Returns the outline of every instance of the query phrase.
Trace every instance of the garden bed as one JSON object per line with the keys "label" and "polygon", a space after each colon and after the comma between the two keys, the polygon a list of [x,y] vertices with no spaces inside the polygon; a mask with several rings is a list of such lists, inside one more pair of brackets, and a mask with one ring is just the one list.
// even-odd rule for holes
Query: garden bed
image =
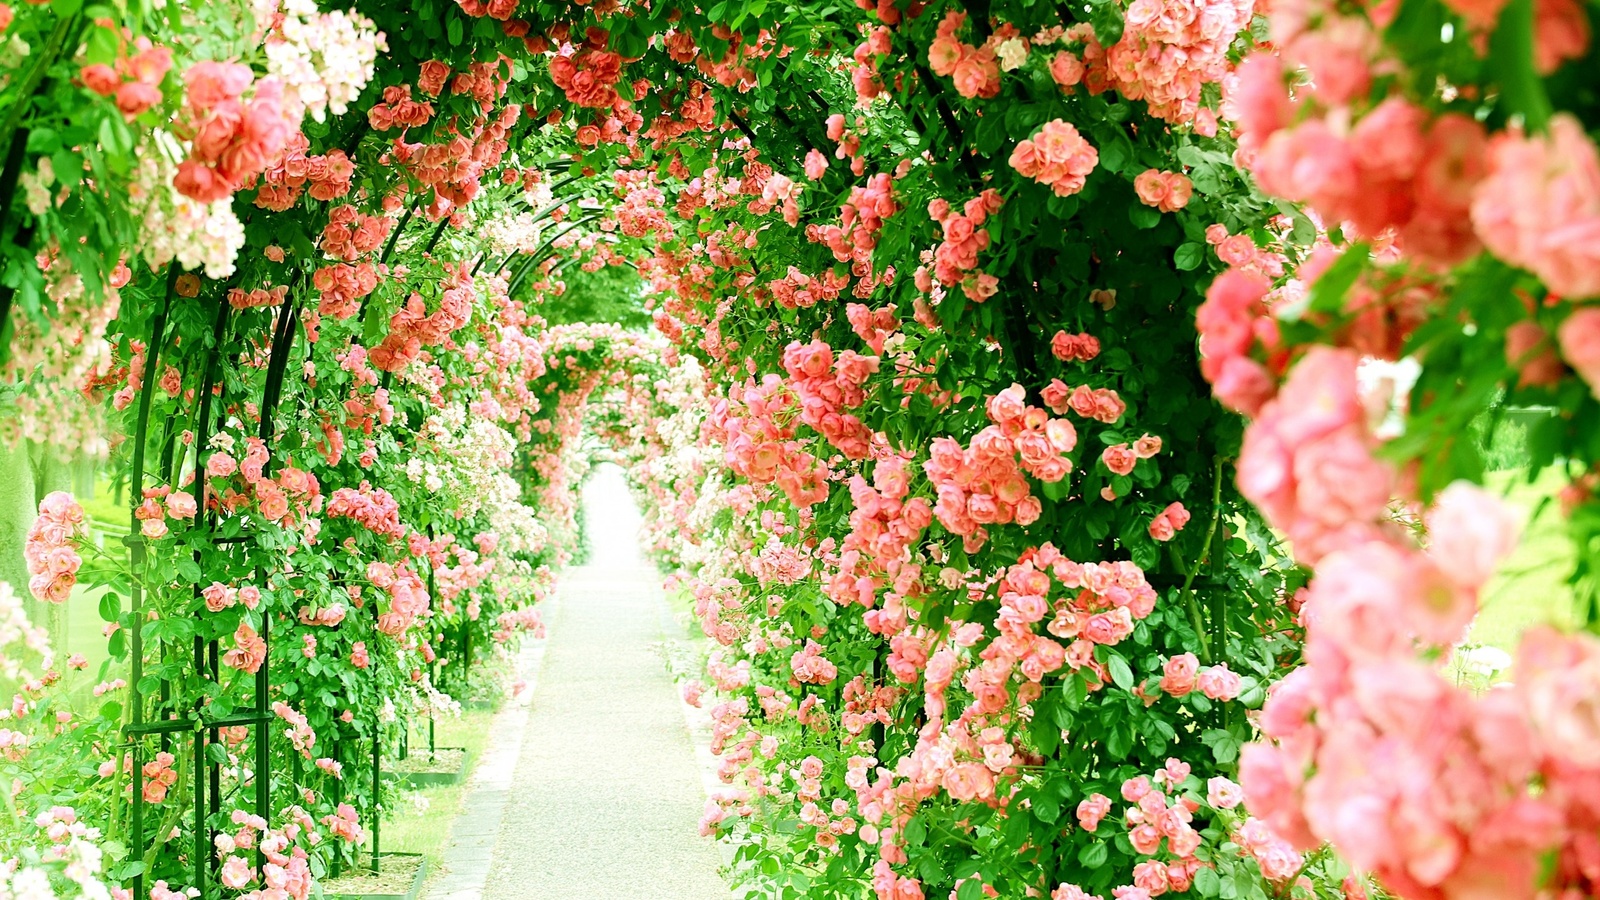
{"label": "garden bed", "polygon": [[379,871],[375,873],[370,869],[370,858],[338,877],[322,882],[323,895],[330,900],[417,900],[426,877],[427,865],[424,855],[411,853],[382,853],[379,858]]}
{"label": "garden bed", "polygon": [[433,786],[455,784],[465,779],[471,763],[471,754],[467,749],[458,747],[441,747],[431,751],[413,751],[405,758],[393,761],[388,769],[395,773],[403,784],[413,787]]}

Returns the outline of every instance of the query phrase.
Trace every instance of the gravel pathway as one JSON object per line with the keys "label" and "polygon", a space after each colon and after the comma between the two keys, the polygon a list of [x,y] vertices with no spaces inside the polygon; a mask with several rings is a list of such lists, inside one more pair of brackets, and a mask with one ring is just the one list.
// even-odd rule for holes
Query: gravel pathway
{"label": "gravel pathway", "polygon": [[714,842],[696,833],[706,795],[681,704],[662,652],[666,615],[657,572],[637,550],[638,513],[617,466],[596,469],[583,497],[593,551],[590,564],[564,572],[547,644],[482,895],[489,900],[726,900],[731,896],[717,872],[722,858]]}

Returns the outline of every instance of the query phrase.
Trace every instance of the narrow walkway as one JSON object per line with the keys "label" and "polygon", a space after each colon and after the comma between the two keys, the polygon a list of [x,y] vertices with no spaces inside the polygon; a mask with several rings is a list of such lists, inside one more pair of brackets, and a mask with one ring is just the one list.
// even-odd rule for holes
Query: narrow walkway
{"label": "narrow walkway", "polygon": [[730,894],[717,873],[721,858],[715,843],[696,834],[706,795],[682,708],[662,653],[664,606],[657,572],[637,550],[638,513],[618,467],[607,465],[595,470],[583,497],[593,552],[588,565],[565,571],[507,800],[483,891],[485,900],[728,900]]}

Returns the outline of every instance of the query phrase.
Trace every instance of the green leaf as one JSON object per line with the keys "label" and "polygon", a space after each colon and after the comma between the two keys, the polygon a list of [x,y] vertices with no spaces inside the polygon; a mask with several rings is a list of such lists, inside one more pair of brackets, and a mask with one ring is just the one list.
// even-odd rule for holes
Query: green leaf
{"label": "green leaf", "polygon": [[1051,823],[1056,822],[1060,815],[1060,800],[1052,793],[1041,793],[1033,797],[1031,801],[1032,808],[1036,816],[1044,822]]}
{"label": "green leaf", "polygon": [[1078,854],[1079,863],[1090,869],[1097,868],[1106,862],[1108,855],[1107,847],[1104,842],[1096,841],[1081,848]]}
{"label": "green leaf", "polygon": [[1131,691],[1134,686],[1134,677],[1129,665],[1120,654],[1110,653],[1107,660],[1107,665],[1114,683],[1124,690]]}
{"label": "green leaf", "polygon": [[206,756],[212,762],[219,765],[225,765],[228,761],[228,754],[225,746],[220,743],[209,743],[206,748]]}
{"label": "green leaf", "polygon": [[1324,313],[1337,313],[1343,308],[1345,295],[1367,266],[1369,256],[1367,246],[1362,242],[1351,246],[1325,271],[1320,275],[1312,286],[1307,309],[1311,312]]}
{"label": "green leaf", "polygon": [[100,615],[103,621],[115,623],[118,619],[121,611],[120,596],[113,591],[107,590],[100,596],[98,607]]}
{"label": "green leaf", "polygon": [[1193,878],[1193,889],[1202,897],[1215,897],[1220,893],[1221,882],[1219,876],[1213,868],[1204,865],[1196,871]]}
{"label": "green leaf", "polygon": [[981,900],[984,896],[984,885],[982,879],[977,877],[972,877],[963,882],[957,893],[957,900]]}
{"label": "green leaf", "polygon": [[1099,166],[1107,171],[1120,173],[1130,160],[1133,153],[1131,141],[1119,130],[1106,129],[1097,133],[1098,142]]}
{"label": "green leaf", "polygon": [[1175,267],[1181,271],[1191,271],[1199,267],[1204,260],[1205,250],[1204,245],[1194,242],[1186,242],[1178,247],[1174,255]]}
{"label": "green leaf", "polygon": [[1503,105],[1510,114],[1521,117],[1531,131],[1543,131],[1552,113],[1551,103],[1534,63],[1535,20],[1533,0],[1511,0],[1501,13],[1498,24],[1490,36],[1489,69],[1498,77]]}
{"label": "green leaf", "polygon": [[449,21],[447,27],[447,38],[451,46],[460,46],[464,37],[464,28],[460,17],[452,17]]}
{"label": "green leaf", "polygon": [[926,824],[919,818],[913,817],[907,824],[904,830],[905,839],[908,845],[914,847],[922,845],[925,839],[926,831]]}
{"label": "green leaf", "polygon": [[180,577],[185,581],[191,584],[198,584],[202,578],[202,573],[199,563],[189,556],[183,556],[177,560],[177,570]]}
{"label": "green leaf", "polygon": [[1140,203],[1129,207],[1129,219],[1137,228],[1144,229],[1153,228],[1160,223],[1162,213],[1157,209]]}
{"label": "green leaf", "polygon": [[51,0],[50,4],[52,9],[58,16],[65,17],[74,15],[82,8],[83,0]]}

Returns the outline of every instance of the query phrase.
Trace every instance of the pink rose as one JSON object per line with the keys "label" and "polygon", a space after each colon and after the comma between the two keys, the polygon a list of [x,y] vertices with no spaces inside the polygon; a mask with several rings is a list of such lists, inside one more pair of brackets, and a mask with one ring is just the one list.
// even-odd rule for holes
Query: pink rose
{"label": "pink rose", "polygon": [[1221,776],[1216,776],[1209,779],[1207,783],[1207,803],[1215,809],[1233,809],[1243,802],[1244,797],[1242,788],[1228,778]]}
{"label": "pink rose", "polygon": [[1518,515],[1496,496],[1468,482],[1457,481],[1439,493],[1426,519],[1429,530],[1428,552],[1446,578],[1464,589],[1476,591],[1490,579],[1498,562],[1511,552],[1521,525]]}
{"label": "pink rose", "polygon": [[1129,475],[1133,470],[1139,457],[1124,442],[1106,448],[1102,453],[1101,460],[1111,472],[1117,475]]}
{"label": "pink rose", "polygon": [[1557,336],[1562,356],[1589,385],[1592,393],[1600,399],[1600,307],[1588,306],[1580,308],[1567,317],[1558,328]]}
{"label": "pink rose", "polygon": [[197,511],[193,495],[184,490],[169,495],[166,502],[168,513],[173,519],[190,519],[194,517]]}
{"label": "pink rose", "polygon": [[121,79],[110,65],[103,64],[94,64],[83,67],[80,71],[80,78],[86,88],[102,96],[111,96],[121,84]]}
{"label": "pink rose", "polygon": [[1077,808],[1076,816],[1080,826],[1086,831],[1093,832],[1097,830],[1098,825],[1111,810],[1111,802],[1110,798],[1097,792],[1080,802]]}
{"label": "pink rose", "polygon": [[1175,697],[1183,697],[1195,689],[1199,662],[1193,653],[1185,653],[1170,658],[1164,665],[1160,686],[1161,690]]}
{"label": "pink rose", "polygon": [[238,98],[250,85],[254,79],[253,73],[248,66],[235,63],[221,63],[213,61],[201,61],[192,66],[183,74],[189,103],[198,111],[205,112],[223,101]]}
{"label": "pink rose", "polygon": [[1198,687],[1207,698],[1220,701],[1230,701],[1237,697],[1242,686],[1242,677],[1230,671],[1224,663],[1204,669],[1199,675],[1197,681]]}

